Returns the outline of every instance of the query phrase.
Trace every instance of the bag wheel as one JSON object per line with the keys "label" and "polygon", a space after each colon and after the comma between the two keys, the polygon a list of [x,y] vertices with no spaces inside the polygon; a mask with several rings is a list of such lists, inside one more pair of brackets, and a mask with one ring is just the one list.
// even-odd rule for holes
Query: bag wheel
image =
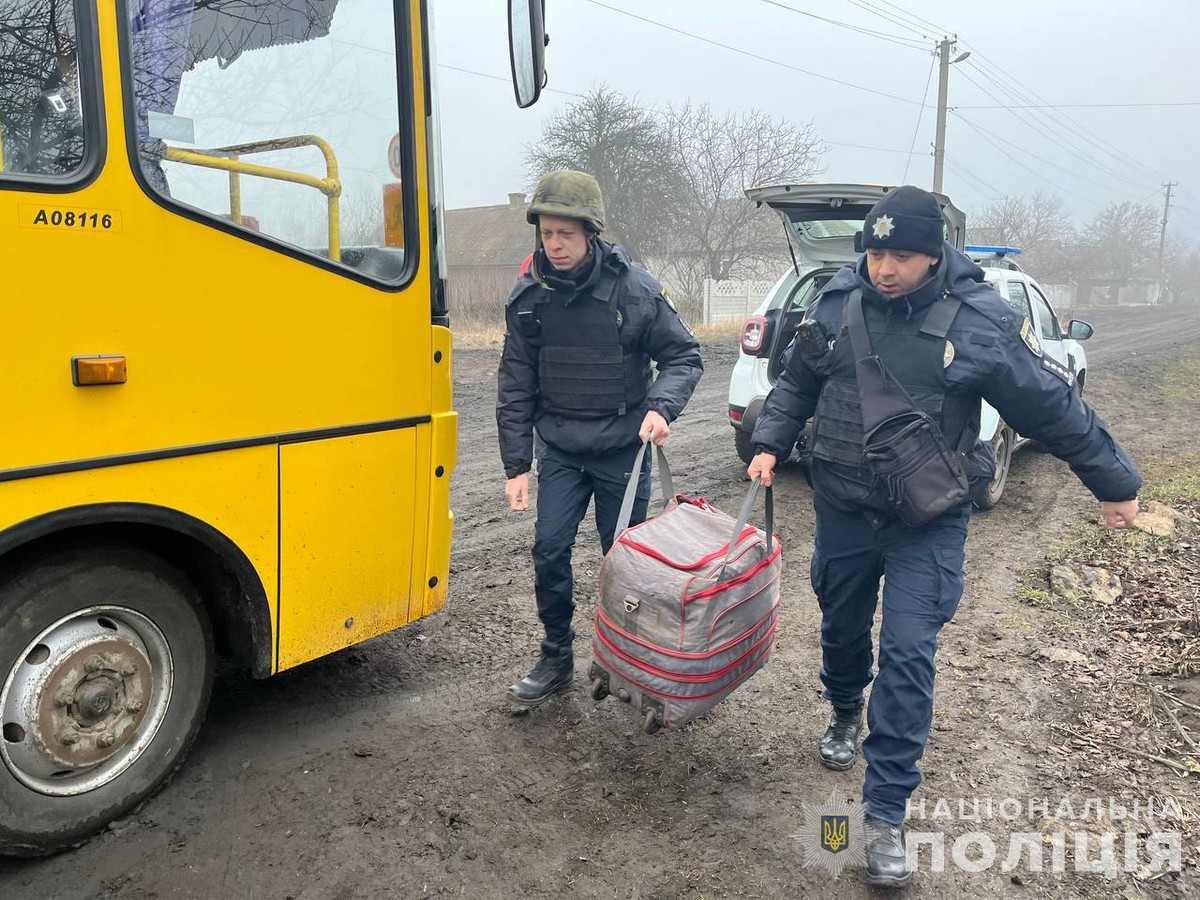
{"label": "bag wheel", "polygon": [[604,679],[597,678],[592,681],[590,692],[592,699],[596,701],[603,701],[609,694],[608,686]]}
{"label": "bag wheel", "polygon": [[658,713],[653,707],[646,710],[643,722],[643,730],[648,734],[653,734],[659,731],[662,727],[662,723],[659,718]]}

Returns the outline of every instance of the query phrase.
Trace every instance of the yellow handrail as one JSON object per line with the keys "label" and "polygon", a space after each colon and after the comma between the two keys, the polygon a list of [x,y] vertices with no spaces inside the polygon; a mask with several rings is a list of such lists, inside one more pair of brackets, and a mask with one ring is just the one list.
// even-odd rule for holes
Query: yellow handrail
{"label": "yellow handrail", "polygon": [[[299,184],[316,188],[328,198],[329,257],[340,263],[340,211],[339,200],[342,189],[336,156],[328,141],[313,135],[294,136],[203,150],[190,150],[174,147],[166,148],[165,159],[176,162],[227,171],[230,179],[230,217],[237,224],[242,225],[240,175],[250,175]],[[294,149],[303,146],[315,146],[324,154],[327,172],[324,178],[277,168],[247,163],[240,160],[242,155],[288,149]]]}

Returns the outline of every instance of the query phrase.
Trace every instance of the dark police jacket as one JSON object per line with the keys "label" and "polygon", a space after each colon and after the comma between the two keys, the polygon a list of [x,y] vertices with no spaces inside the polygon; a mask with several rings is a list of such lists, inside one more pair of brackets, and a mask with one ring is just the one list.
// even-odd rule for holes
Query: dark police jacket
{"label": "dark police jacket", "polygon": [[[497,421],[502,461],[508,478],[530,471],[533,457],[533,428],[549,445],[569,453],[587,456],[622,450],[638,442],[638,431],[648,409],[657,411],[668,423],[680,416],[703,371],[699,345],[655,279],[633,264],[623,247],[594,239],[591,269],[576,284],[552,277],[536,277],[539,271],[551,271],[540,250],[530,273],[520,276],[506,306],[506,332],[498,375]],[[651,378],[650,361],[656,362],[657,378]]]}
{"label": "dark police jacket", "polygon": [[[871,488],[865,466],[846,465],[847,455],[827,436],[847,437],[819,419],[838,418],[838,410],[854,406],[830,401],[829,391],[845,394],[846,377],[854,379],[853,355],[843,321],[847,297],[857,288],[863,291],[864,311],[874,350],[920,406],[939,413],[949,446],[970,446],[978,435],[980,398],[986,399],[1019,434],[1040,441],[1051,453],[1066,461],[1089,490],[1101,501],[1122,501],[1134,498],[1142,483],[1138,470],[1095,413],[1072,389],[1073,376],[1042,353],[1035,340],[1025,341],[1026,321],[984,280],[982,269],[947,243],[940,263],[930,281],[906,297],[888,298],[874,290],[868,281],[865,258],[838,271],[807,313],[832,339],[832,347],[817,356],[794,343],[785,353],[782,372],[755,425],[753,440],[758,450],[786,459],[806,422],[816,414],[812,468],[814,495],[845,511],[889,511],[886,502]],[[962,303],[946,335],[952,351],[941,343],[919,363],[914,362],[919,320],[945,290]],[[978,449],[965,461],[968,475],[990,478],[992,461]],[[904,351],[888,353],[890,342]],[[931,371],[915,371],[918,364]]]}

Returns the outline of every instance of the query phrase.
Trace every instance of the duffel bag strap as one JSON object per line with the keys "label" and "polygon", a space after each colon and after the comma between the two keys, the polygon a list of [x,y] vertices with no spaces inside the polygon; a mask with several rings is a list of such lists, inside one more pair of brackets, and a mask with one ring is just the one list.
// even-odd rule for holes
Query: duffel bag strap
{"label": "duffel bag strap", "polygon": [[[651,442],[647,439],[639,448],[633,463],[629,479],[619,512],[613,540],[614,545],[628,527],[636,497],[641,471],[646,450]],[[675,495],[672,474],[664,452],[661,446],[656,446],[662,504],[664,511]]]}
{"label": "duffel bag strap", "polygon": [[[748,523],[750,514],[753,508],[761,482],[761,478],[755,477],[742,503],[724,559],[721,566],[721,574],[717,577],[723,577],[724,571],[733,553],[739,537]],[[771,485],[765,487],[765,530],[767,538],[767,557],[773,552],[773,494]]]}

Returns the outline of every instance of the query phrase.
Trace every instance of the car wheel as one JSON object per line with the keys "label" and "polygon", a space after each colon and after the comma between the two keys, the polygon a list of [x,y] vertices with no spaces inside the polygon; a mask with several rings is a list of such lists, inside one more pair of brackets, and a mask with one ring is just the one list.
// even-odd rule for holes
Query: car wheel
{"label": "car wheel", "polygon": [[31,856],[51,853],[74,846],[143,801],[170,776],[190,747],[205,713],[211,689],[213,656],[211,628],[193,584],[178,571],[153,555],[128,547],[93,548],[65,551],[30,564],[0,585],[0,853]]}
{"label": "car wheel", "polygon": [[755,455],[755,447],[752,441],[752,434],[739,428],[734,428],[735,442],[735,447],[737,454],[744,464],[749,465]]}
{"label": "car wheel", "polygon": [[1014,444],[1012,432],[1007,427],[1000,427],[992,441],[992,447],[995,457],[995,474],[991,480],[977,482],[972,492],[972,502],[977,509],[989,510],[995,507],[1003,494],[1010,467]]}

